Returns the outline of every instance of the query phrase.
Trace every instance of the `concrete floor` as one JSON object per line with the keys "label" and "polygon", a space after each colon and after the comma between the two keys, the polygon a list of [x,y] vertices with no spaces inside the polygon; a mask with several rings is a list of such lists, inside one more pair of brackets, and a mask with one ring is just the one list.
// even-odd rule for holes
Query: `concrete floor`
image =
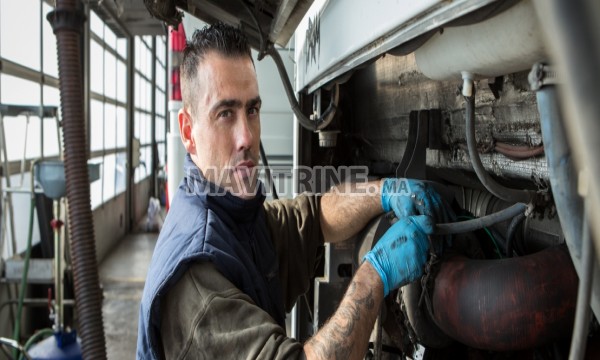
{"label": "concrete floor", "polygon": [[135,359],[136,349],[139,303],[141,298],[148,267],[159,233],[135,233],[127,236],[107,257],[99,266],[100,281],[103,288],[104,299],[103,304],[103,318],[106,342],[108,360],[123,360]]}

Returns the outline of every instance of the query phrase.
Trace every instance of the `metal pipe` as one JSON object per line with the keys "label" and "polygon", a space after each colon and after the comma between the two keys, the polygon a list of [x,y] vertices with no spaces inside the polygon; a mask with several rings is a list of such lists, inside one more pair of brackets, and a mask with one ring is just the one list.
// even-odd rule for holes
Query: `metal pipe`
{"label": "metal pipe", "polygon": [[545,147],[545,154],[548,165],[549,178],[553,197],[556,204],[556,208],[569,250],[579,259],[581,255],[583,221],[583,201],[577,192],[577,180],[574,162],[561,119],[561,111],[557,91],[554,86],[545,86],[536,92],[538,111],[540,115],[542,136]]}
{"label": "metal pipe", "polygon": [[553,340],[570,336],[575,312],[576,292],[578,278],[574,270],[566,247],[559,246],[546,249],[534,254],[515,258],[496,260],[473,260],[460,256],[449,258],[443,262],[436,278],[432,298],[434,321],[444,332],[456,340],[471,347],[496,351],[511,351],[536,347]]}
{"label": "metal pipe", "polygon": [[54,11],[50,12],[47,17],[57,38],[57,47],[60,85],[61,108],[63,116],[63,146],[70,151],[64,162],[68,205],[68,214],[75,293],[79,320],[79,333],[82,339],[82,354],[84,359],[106,359],[106,352],[101,307],[101,295],[97,265],[93,224],[90,203],[90,192],[86,154],[87,150],[85,131],[85,120],[83,114],[83,83],[81,78],[80,41],[81,29],[85,19],[80,7],[81,3],[76,0],[58,0]]}
{"label": "metal pipe", "polygon": [[594,246],[587,221],[583,221],[584,230],[582,230],[583,234],[582,245],[582,268],[580,274],[580,279],[577,298],[577,302],[574,325],[569,356],[569,360],[580,360],[584,358],[590,322],[590,299],[593,281],[593,270],[595,265]]}
{"label": "metal pipe", "polygon": [[[585,169],[588,174],[590,190],[588,194],[592,219],[600,219],[600,188],[597,180],[600,176],[600,163],[597,158],[600,153],[600,142],[598,138],[600,131],[600,122],[598,118],[600,111],[599,91],[600,75],[600,30],[597,17],[600,7],[597,0],[573,0],[569,1],[555,0],[537,0],[533,2],[539,18],[544,20],[539,22],[545,33],[548,45],[551,51],[550,58],[554,59],[560,72],[563,83],[560,99],[565,107],[566,124],[568,123],[567,133],[579,169]],[[592,238],[595,243],[596,257],[600,259],[600,222],[591,220]],[[600,317],[596,307],[595,314]]]}

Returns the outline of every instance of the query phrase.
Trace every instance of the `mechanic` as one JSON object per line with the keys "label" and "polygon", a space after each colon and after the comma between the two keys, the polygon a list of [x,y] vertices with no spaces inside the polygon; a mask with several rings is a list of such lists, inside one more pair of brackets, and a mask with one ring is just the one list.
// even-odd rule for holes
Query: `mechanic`
{"label": "mechanic", "polygon": [[[361,358],[365,355],[370,334],[384,298],[392,291],[420,277],[429,249],[428,234],[432,234],[435,219],[444,211],[440,196],[425,183],[413,180],[389,178],[368,183],[375,191],[350,195],[354,188],[342,185],[324,195],[302,194],[293,199],[265,202],[264,188],[258,177],[261,102],[253,60],[245,37],[235,28],[219,23],[195,32],[185,50],[181,70],[183,106],[178,115],[181,138],[187,153],[184,163],[186,174],[176,193],[158,240],[150,266],[141,303],[137,350],[137,359],[294,359]],[[334,243],[348,239],[359,232],[369,220],[385,211],[393,211],[399,218],[367,254],[354,276],[336,312],[320,330],[304,344],[286,336],[285,313],[290,311],[297,298],[308,290],[318,262],[319,249],[325,241]]]}

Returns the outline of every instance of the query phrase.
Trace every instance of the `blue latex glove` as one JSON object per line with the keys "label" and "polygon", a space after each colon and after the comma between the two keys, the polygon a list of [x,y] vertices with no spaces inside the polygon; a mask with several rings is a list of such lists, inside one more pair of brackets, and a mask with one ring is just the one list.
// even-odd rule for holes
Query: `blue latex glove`
{"label": "blue latex glove", "polygon": [[381,191],[381,201],[383,209],[387,212],[393,210],[397,218],[401,218],[413,215],[426,215],[431,217],[440,223],[447,222],[448,218],[447,209],[438,193],[429,182],[403,178],[388,178],[384,180]]}
{"label": "blue latex glove", "polygon": [[429,245],[427,234],[432,234],[434,230],[433,220],[427,216],[415,216],[403,217],[389,228],[372,249],[362,258],[372,265],[381,277],[384,287],[384,296],[388,296],[389,292],[416,280],[421,277],[427,257]]}
{"label": "blue latex glove", "polygon": [[397,218],[401,218],[412,215],[425,215],[430,216],[439,221],[443,220],[435,217],[443,208],[442,199],[435,189],[428,183],[424,181],[402,178],[390,178],[384,180],[381,190],[381,205],[386,212],[393,210]]}

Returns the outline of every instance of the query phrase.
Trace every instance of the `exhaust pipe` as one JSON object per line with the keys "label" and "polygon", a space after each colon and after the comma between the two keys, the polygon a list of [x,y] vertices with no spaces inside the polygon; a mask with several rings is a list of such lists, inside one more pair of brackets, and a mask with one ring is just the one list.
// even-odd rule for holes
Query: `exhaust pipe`
{"label": "exhaust pipe", "polygon": [[569,338],[573,325],[575,310],[578,279],[566,247],[562,246],[551,247],[534,254],[520,257],[497,260],[472,260],[461,256],[457,256],[444,260],[435,281],[432,299],[434,321],[445,333],[460,342],[474,348],[498,351],[511,351],[532,348],[560,338]]}

